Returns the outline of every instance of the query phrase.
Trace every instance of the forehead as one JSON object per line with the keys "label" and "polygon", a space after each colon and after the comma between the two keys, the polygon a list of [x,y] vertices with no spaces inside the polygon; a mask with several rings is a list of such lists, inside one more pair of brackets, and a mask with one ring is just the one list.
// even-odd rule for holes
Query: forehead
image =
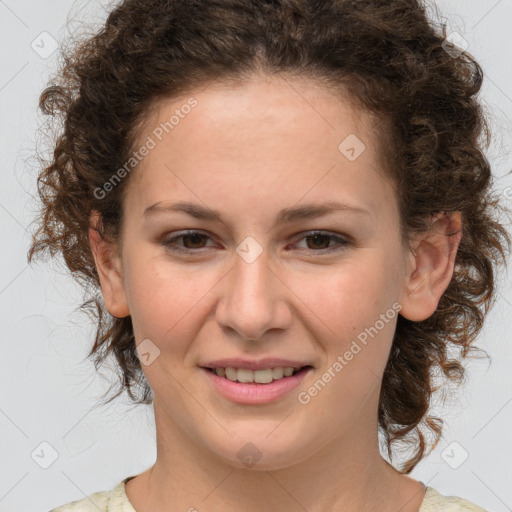
{"label": "forehead", "polygon": [[[356,190],[377,193],[383,200],[382,187],[384,182],[377,137],[370,115],[357,107],[345,96],[315,83],[278,77],[255,77],[251,80],[236,84],[212,84],[176,98],[161,99],[152,106],[138,134],[138,146],[151,138],[156,145],[137,167],[131,178],[128,194],[136,196],[140,207],[173,196],[178,191],[211,199],[214,191],[218,202],[243,200],[242,196],[251,192],[271,204],[270,196],[278,200],[286,189],[288,199],[296,202],[307,194],[309,200],[320,200],[333,191],[352,193]],[[377,210],[382,201],[372,201]],[[235,188],[238,192],[237,197],[232,196]]]}
{"label": "forehead", "polygon": [[[309,131],[311,141],[327,134],[338,132],[338,137],[348,128],[368,139],[370,133],[372,138],[371,145],[378,141],[370,113],[356,104],[354,99],[340,87],[336,90],[319,82],[301,77],[271,76],[264,74],[256,74],[243,81],[229,82],[215,82],[181,95],[175,98],[161,98],[152,104],[139,131],[139,139],[160,127],[164,130],[163,136],[172,134],[175,138],[180,136],[180,132],[187,132],[187,139],[194,131],[211,132],[236,130],[238,138],[245,134],[249,136],[281,129],[280,138],[285,138],[287,134],[293,139],[299,131],[306,136]],[[196,105],[189,109],[192,98]],[[250,150],[250,145],[245,147],[245,151]],[[230,147],[225,145],[223,151]]]}

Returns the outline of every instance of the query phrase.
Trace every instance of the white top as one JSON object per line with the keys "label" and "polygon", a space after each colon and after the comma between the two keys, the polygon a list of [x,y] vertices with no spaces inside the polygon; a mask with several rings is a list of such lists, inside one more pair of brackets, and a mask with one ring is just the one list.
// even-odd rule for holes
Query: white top
{"label": "white top", "polygon": [[[114,488],[109,491],[103,491],[94,493],[83,499],[71,502],[51,510],[50,512],[136,512],[129,500],[125,492],[125,483],[135,476],[130,476],[118,483]],[[489,512],[484,509],[468,501],[458,497],[442,495],[433,488],[427,486],[425,496],[419,511],[417,512]]]}

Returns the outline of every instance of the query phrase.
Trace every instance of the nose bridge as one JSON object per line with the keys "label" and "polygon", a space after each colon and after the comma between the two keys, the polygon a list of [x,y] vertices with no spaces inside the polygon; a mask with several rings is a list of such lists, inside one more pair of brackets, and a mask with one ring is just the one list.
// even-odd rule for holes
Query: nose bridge
{"label": "nose bridge", "polygon": [[257,340],[261,338],[267,330],[275,328],[286,328],[290,318],[289,311],[280,295],[283,290],[276,282],[277,278],[270,268],[266,252],[262,252],[253,261],[237,254],[234,266],[224,288],[217,311],[217,321],[224,327],[234,329],[242,338]]}

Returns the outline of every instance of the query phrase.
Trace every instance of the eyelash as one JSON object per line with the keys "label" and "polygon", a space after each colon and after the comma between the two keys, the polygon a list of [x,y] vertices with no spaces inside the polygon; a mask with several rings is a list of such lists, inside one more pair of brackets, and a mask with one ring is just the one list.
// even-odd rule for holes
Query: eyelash
{"label": "eyelash", "polygon": [[[310,231],[312,232],[307,232],[300,238],[296,241],[298,242],[304,239],[311,238],[319,235],[338,242],[338,247],[334,246],[322,249],[304,249],[323,254],[334,251],[342,250],[351,243],[346,239],[328,232],[320,231]],[[193,249],[189,249],[176,246],[174,244],[177,240],[182,239],[187,236],[200,235],[206,236],[207,238],[212,239],[208,235],[200,231],[196,231],[192,230],[193,231],[182,232],[182,233],[171,238],[162,240],[161,244],[170,251],[179,254],[189,254],[203,250],[208,248],[204,247]]]}

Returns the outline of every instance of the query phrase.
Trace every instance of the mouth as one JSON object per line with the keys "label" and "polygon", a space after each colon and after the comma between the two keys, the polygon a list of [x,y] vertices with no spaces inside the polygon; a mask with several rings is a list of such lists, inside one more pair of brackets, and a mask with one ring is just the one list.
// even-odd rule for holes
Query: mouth
{"label": "mouth", "polygon": [[[220,362],[210,366],[200,367],[208,382],[217,393],[232,402],[242,405],[262,405],[276,402],[281,399],[291,398],[291,392],[302,384],[307,375],[315,369],[312,365],[278,366],[271,363],[259,364],[245,362],[244,367],[228,366],[219,366]],[[257,366],[257,369],[246,368],[248,366]]]}
{"label": "mouth", "polygon": [[248,384],[256,384],[260,385],[270,384],[275,381],[278,381],[292,377],[300,373],[304,373],[313,368],[311,365],[307,365],[298,367],[284,366],[277,366],[256,370],[252,370],[248,368],[224,367],[220,366],[216,367],[203,367],[204,369],[217,376],[233,382]]}

